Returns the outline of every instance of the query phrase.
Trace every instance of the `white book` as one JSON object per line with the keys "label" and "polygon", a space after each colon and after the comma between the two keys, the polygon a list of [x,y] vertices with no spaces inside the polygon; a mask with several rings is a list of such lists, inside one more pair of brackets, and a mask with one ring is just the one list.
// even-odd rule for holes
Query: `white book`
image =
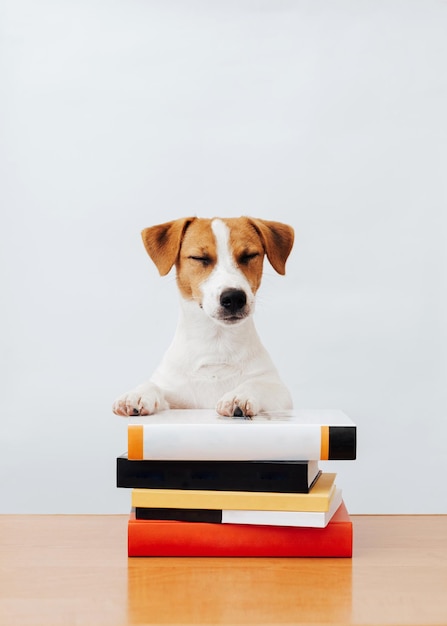
{"label": "white book", "polygon": [[163,411],[151,416],[128,417],[128,460],[146,459],[151,460],[291,460],[307,461],[312,460],[343,460],[354,459],[356,454],[356,425],[340,410],[295,410],[265,413],[249,418],[224,417],[209,409]]}

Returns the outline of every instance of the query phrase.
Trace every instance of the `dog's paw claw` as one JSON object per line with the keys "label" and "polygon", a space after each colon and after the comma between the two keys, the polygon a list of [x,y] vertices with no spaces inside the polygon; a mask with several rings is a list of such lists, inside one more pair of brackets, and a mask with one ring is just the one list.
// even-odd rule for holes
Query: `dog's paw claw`
{"label": "dog's paw claw", "polygon": [[235,418],[245,417],[250,418],[258,413],[258,404],[249,397],[244,397],[241,393],[236,396],[232,393],[224,395],[217,404],[216,409],[219,414],[224,416],[237,417]]}
{"label": "dog's paw claw", "polygon": [[113,413],[126,417],[132,417],[150,415],[168,407],[160,390],[154,387],[144,390],[134,390],[123,395],[118,398],[113,405]]}

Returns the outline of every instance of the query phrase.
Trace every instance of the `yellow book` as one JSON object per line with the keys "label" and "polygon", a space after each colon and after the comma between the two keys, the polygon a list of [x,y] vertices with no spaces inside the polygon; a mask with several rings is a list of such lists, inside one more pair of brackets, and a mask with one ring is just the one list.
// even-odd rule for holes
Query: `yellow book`
{"label": "yellow book", "polygon": [[250,492],[190,490],[168,489],[132,489],[132,507],[153,508],[208,509],[263,510],[280,511],[325,512],[329,510],[331,501],[335,493],[335,473],[322,473],[308,494],[284,493]]}

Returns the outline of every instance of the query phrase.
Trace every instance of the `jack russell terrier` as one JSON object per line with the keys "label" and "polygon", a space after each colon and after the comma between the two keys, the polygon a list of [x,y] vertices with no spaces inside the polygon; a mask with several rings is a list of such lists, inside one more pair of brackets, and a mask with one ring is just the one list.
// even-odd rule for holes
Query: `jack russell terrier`
{"label": "jack russell terrier", "polygon": [[139,386],[118,398],[113,405],[113,411],[121,416],[147,415],[166,409],[215,408],[219,414],[226,416],[252,416],[264,411],[283,410],[292,408],[292,401],[256,331],[252,317],[256,294],[261,282],[265,254],[274,269],[281,275],[285,275],[285,264],[293,246],[294,234],[292,227],[276,222],[250,218],[205,219],[192,217],[180,219],[145,229],[142,233],[145,248],[162,276],[167,275],[175,264],[177,284],[180,292],[180,314],[177,329],[172,343],[150,381]]}

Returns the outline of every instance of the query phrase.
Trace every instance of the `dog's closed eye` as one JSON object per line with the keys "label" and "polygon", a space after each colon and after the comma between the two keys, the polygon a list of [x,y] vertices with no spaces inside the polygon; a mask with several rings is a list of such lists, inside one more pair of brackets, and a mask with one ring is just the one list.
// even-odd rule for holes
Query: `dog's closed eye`
{"label": "dog's closed eye", "polygon": [[205,267],[209,266],[211,264],[212,260],[210,257],[206,256],[189,256],[188,258],[192,260],[200,263]]}
{"label": "dog's closed eye", "polygon": [[251,253],[243,253],[239,258],[239,263],[242,265],[248,265],[249,262],[253,259],[259,256],[259,252],[255,252]]}

